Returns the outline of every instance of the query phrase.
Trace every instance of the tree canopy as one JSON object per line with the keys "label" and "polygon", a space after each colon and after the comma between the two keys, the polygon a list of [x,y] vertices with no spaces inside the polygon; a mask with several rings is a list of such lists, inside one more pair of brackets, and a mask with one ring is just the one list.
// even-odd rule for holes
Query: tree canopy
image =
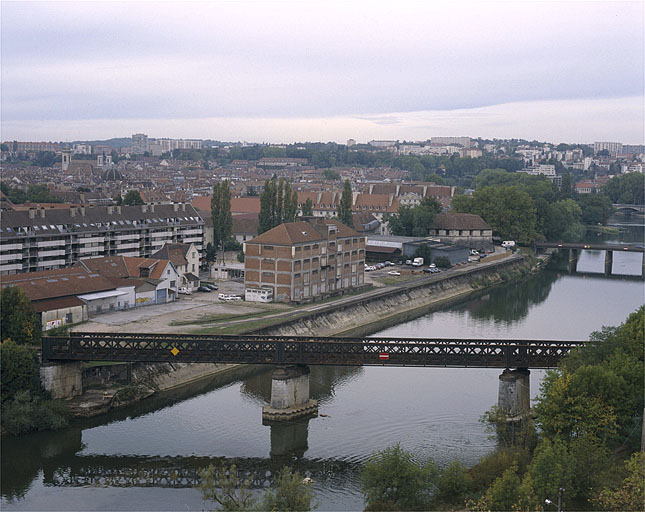
{"label": "tree canopy", "polygon": [[11,339],[18,344],[34,344],[40,341],[42,328],[41,323],[29,299],[21,287],[14,286],[9,286],[1,289],[0,294],[0,341]]}
{"label": "tree canopy", "polygon": [[291,189],[290,183],[283,178],[278,179],[275,175],[271,180],[266,179],[263,191],[260,196],[260,208],[258,233],[262,233],[271,229],[285,222],[294,222],[296,218],[298,206],[298,202],[297,191]]}
{"label": "tree canopy", "polygon": [[428,235],[430,229],[434,223],[437,213],[441,212],[441,206],[435,198],[425,197],[418,206],[411,207],[406,205],[399,208],[398,212],[390,216],[388,220],[391,232],[395,235],[400,236],[406,236],[423,237]]}
{"label": "tree canopy", "polygon": [[351,184],[349,180],[345,180],[343,190],[340,201],[337,208],[337,212],[339,221],[343,224],[351,228],[355,227],[353,223],[352,206],[352,195]]}
{"label": "tree canopy", "polygon": [[140,193],[136,190],[129,190],[123,199],[122,204],[128,206],[139,205],[143,205],[144,203],[143,199],[141,198]]}
{"label": "tree canopy", "polygon": [[211,213],[213,222],[214,238],[213,246],[216,252],[219,247],[224,250],[226,242],[231,238],[232,234],[231,193],[229,183],[226,179],[225,181],[216,183],[213,188],[213,194],[211,200]]}

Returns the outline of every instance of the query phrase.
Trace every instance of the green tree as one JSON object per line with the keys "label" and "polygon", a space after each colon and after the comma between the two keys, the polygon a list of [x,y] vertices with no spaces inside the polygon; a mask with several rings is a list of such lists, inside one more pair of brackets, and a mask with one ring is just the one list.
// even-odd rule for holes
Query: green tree
{"label": "green tree", "polygon": [[140,193],[136,190],[129,190],[123,199],[123,205],[131,206],[138,205],[143,205],[144,203],[143,199],[141,198]]}
{"label": "green tree", "polygon": [[35,394],[40,392],[40,386],[38,364],[38,357],[36,352],[33,348],[23,345],[19,345],[9,338],[0,344],[0,362],[2,371],[0,375],[2,404],[13,398],[19,391],[28,391]]}
{"label": "green tree", "polygon": [[626,463],[627,475],[618,488],[613,488],[605,487],[593,500],[595,504],[600,506],[602,510],[615,511],[642,511],[644,508],[645,484],[645,452],[635,452]]}
{"label": "green tree", "polygon": [[258,232],[260,234],[273,228],[277,224],[274,224],[275,218],[276,187],[276,180],[274,179],[270,180],[268,178],[265,182],[263,191],[260,195],[260,205]]}
{"label": "green tree", "polygon": [[365,465],[361,474],[361,485],[367,501],[369,510],[425,510],[429,509],[432,497],[431,492],[432,486],[438,473],[436,465],[430,460],[425,465],[420,465],[414,461],[412,455],[397,444],[374,455]]}
{"label": "green tree", "polygon": [[396,214],[389,216],[388,220],[390,229],[393,234],[400,236],[408,236],[423,237],[428,235],[429,229],[433,226],[436,216],[441,210],[441,206],[436,199],[427,197],[422,200],[420,204],[414,207],[406,206],[402,206]]}
{"label": "green tree", "polygon": [[234,464],[228,468],[223,466],[218,468],[211,464],[206,468],[199,471],[201,482],[199,486],[202,493],[202,499],[216,502],[221,506],[221,510],[230,512],[235,511],[247,511],[253,508],[257,500],[252,496],[251,483],[249,479],[242,478]]}
{"label": "green tree", "polygon": [[21,287],[9,286],[0,290],[0,340],[12,339],[16,344],[36,344],[40,342],[41,338],[42,325],[30,301]]}
{"label": "green tree", "polygon": [[561,240],[573,242],[581,240],[584,234],[584,228],[581,222],[582,216],[582,210],[576,202],[572,199],[563,199],[547,205],[547,211],[544,221],[544,231],[548,240]]}
{"label": "green tree", "polygon": [[337,181],[341,179],[341,178],[340,174],[336,171],[331,169],[325,169],[322,174],[323,178],[332,181]]}
{"label": "green tree", "polygon": [[310,217],[313,216],[313,202],[311,198],[307,198],[302,208],[302,215]]}
{"label": "green tree", "polygon": [[279,181],[275,175],[271,180],[265,180],[264,190],[260,196],[260,207],[258,232],[262,233],[271,229],[285,222],[294,222],[296,218],[298,201],[297,195],[297,191],[291,189],[290,183],[282,178]]}
{"label": "green tree", "polygon": [[636,204],[640,205],[645,204],[645,174],[632,172],[611,178],[606,184],[603,190],[609,197],[614,204]]}
{"label": "green tree", "polygon": [[487,186],[474,192],[472,198],[457,200],[453,197],[452,206],[455,211],[463,213],[471,213],[479,215],[491,226],[495,235],[501,238],[514,240],[524,243],[529,243],[535,239],[536,233],[537,214],[534,202],[526,190],[519,185],[512,186]]}
{"label": "green tree", "polygon": [[545,499],[552,499],[558,495],[558,491],[561,487],[568,490],[567,496],[572,495],[571,488],[574,462],[568,452],[566,444],[561,440],[550,441],[549,439],[545,439],[540,443],[536,449],[531,463],[528,470],[531,477],[533,490],[539,501],[543,503]]}
{"label": "green tree", "polygon": [[577,198],[577,202],[581,209],[582,213],[582,223],[589,225],[606,224],[613,211],[611,199],[606,194],[590,194],[586,195],[581,195]]}
{"label": "green tree", "polygon": [[211,212],[214,228],[214,240],[213,245],[216,251],[219,247],[224,251],[226,242],[231,238],[232,234],[231,192],[228,180],[214,184],[213,193],[211,200]]}
{"label": "green tree", "polygon": [[472,480],[466,468],[458,461],[454,460],[450,464],[440,471],[436,484],[436,490],[434,494],[434,499],[435,503],[463,506],[464,503],[471,490]]}
{"label": "green tree", "polygon": [[119,194],[113,198],[113,200],[117,206],[118,206],[122,205],[123,201],[121,194]]}
{"label": "green tree", "polygon": [[312,509],[313,494],[309,480],[303,478],[298,472],[292,473],[290,467],[283,467],[278,474],[276,479],[273,484],[273,488],[266,491],[261,504],[261,510],[272,511],[288,512],[307,511]]}
{"label": "green tree", "polygon": [[352,204],[352,195],[351,184],[349,180],[345,180],[342,195],[339,203],[337,209],[338,218],[341,223],[351,228],[355,227],[353,226]]}
{"label": "green tree", "polygon": [[479,499],[477,503],[471,504],[472,509],[478,511],[506,511],[517,510],[517,506],[518,502],[527,500],[523,495],[521,481],[518,472],[517,465],[506,469],[500,477],[496,479],[483,496]]}

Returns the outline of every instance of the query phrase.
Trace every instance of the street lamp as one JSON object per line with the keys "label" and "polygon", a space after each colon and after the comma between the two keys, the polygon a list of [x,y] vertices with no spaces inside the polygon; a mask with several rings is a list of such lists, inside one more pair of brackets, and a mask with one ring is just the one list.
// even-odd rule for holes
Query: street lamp
{"label": "street lamp", "polygon": [[[558,489],[558,499],[557,510],[558,512],[562,512],[562,497],[565,490],[565,489],[561,487],[561,488]],[[547,498],[546,500],[545,498],[545,504],[548,505],[552,505],[553,501]]]}

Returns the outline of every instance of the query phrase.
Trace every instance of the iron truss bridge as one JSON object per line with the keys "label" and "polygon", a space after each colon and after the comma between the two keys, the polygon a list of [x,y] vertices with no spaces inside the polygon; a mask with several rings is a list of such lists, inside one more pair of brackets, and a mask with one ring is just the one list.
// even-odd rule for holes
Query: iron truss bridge
{"label": "iron truss bridge", "polygon": [[552,368],[571,350],[586,343],[581,341],[400,338],[360,338],[251,335],[199,335],[99,333],[73,333],[66,337],[42,337],[42,355],[44,361],[89,361],[230,363],[235,364],[378,366],[530,368]]}

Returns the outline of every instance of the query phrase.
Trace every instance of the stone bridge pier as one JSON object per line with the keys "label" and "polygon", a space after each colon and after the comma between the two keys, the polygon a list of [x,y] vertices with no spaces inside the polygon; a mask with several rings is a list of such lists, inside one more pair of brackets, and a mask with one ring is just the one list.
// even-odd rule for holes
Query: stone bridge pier
{"label": "stone bridge pier", "polygon": [[40,366],[40,379],[42,387],[47,391],[51,393],[52,397],[56,399],[60,398],[65,399],[74,397],[83,394],[82,370],[80,362],[59,363],[45,363]]}
{"label": "stone bridge pier", "polygon": [[308,366],[304,365],[292,366],[278,366],[274,371],[272,376],[271,399],[270,405],[263,407],[262,414],[263,420],[276,421],[289,421],[301,417],[313,415],[317,415],[318,407],[317,401],[310,399],[309,384],[310,371]]}
{"label": "stone bridge pier", "polygon": [[530,411],[530,370],[523,368],[512,370],[506,368],[499,377],[498,406],[501,411],[504,412],[509,420],[520,420]]}

